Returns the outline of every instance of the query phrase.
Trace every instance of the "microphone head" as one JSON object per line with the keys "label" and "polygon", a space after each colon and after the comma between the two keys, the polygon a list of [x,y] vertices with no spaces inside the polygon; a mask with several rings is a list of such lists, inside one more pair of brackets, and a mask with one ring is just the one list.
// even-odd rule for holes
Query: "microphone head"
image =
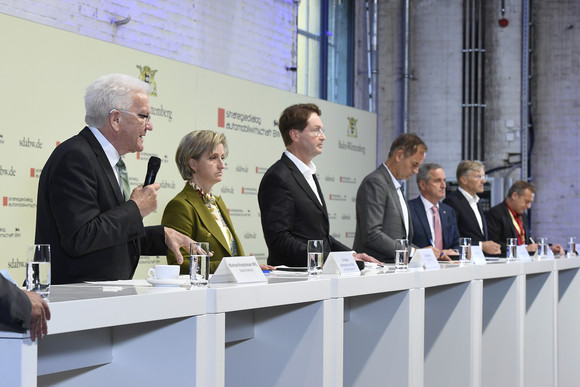
{"label": "microphone head", "polygon": [[151,156],[148,162],[148,166],[144,184],[143,185],[144,187],[155,182],[156,175],[160,167],[161,162],[160,158],[155,156]]}
{"label": "microphone head", "polygon": [[148,170],[155,171],[153,172],[158,172],[159,169],[161,164],[161,160],[160,158],[155,156],[151,156],[148,162]]}

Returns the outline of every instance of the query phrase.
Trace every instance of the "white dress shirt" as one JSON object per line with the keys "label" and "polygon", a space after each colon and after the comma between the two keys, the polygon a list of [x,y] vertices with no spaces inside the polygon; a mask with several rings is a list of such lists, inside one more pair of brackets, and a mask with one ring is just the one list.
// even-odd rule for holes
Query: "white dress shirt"
{"label": "white dress shirt", "polygon": [[482,218],[478,208],[477,204],[480,199],[477,195],[473,196],[461,187],[458,187],[458,190],[464,195],[473,211],[475,215],[479,225],[482,234],[484,234]]}
{"label": "white dress shirt", "polygon": [[389,174],[392,179],[394,185],[397,190],[398,195],[401,206],[404,224],[406,231],[406,236],[408,239],[409,231],[409,216],[407,204],[402,191],[401,185],[388,168],[384,162],[383,165],[387,170]]}
{"label": "white dress shirt", "polygon": [[316,184],[312,175],[316,174],[316,167],[312,161],[307,165],[300,160],[288,150],[285,150],[285,154],[290,158],[300,171],[303,175],[314,193],[318,199],[319,202],[322,206],[322,202],[320,198]]}

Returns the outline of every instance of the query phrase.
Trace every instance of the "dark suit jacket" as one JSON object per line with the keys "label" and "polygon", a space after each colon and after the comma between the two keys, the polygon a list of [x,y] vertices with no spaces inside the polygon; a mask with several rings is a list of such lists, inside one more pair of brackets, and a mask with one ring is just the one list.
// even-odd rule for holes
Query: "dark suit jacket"
{"label": "dark suit jacket", "polygon": [[[413,243],[421,248],[431,246],[431,240],[433,240],[430,229],[426,213],[425,207],[420,197],[409,201],[408,203],[412,219],[414,232],[413,237]],[[459,240],[460,236],[458,230],[455,212],[453,208],[443,203],[439,203],[439,215],[441,224],[443,240],[443,249],[459,249]]]}
{"label": "dark suit jacket", "polygon": [[[488,230],[489,238],[497,243],[501,245],[502,256],[505,256],[506,252],[506,238],[517,238],[517,233],[512,221],[508,208],[504,201],[490,209],[490,210],[487,214]],[[523,219],[522,219],[524,227],[526,239],[526,244],[530,244],[528,229],[528,219],[526,214],[523,214]]]}
{"label": "dark suit jacket", "polygon": [[389,172],[383,164],[364,178],[357,192],[356,203],[356,228],[354,244],[355,251],[366,253],[375,258],[384,262],[393,262],[395,253],[395,239],[407,239],[411,242],[413,238],[413,226],[410,213],[407,209],[409,220],[409,227],[408,238],[405,228],[402,209],[398,194]]}
{"label": "dark suit jacket", "polygon": [[141,254],[148,255],[166,255],[167,249],[164,242],[163,226],[144,227],[142,218],[135,202],[130,200],[125,202],[113,170],[101,146],[90,130],[85,127],[81,132],[56,147],[42,170],[38,189],[35,243],[51,244],[52,266],[51,278],[53,284],[75,283],[90,280],[116,280],[132,278]]}
{"label": "dark suit jacket", "polygon": [[455,211],[460,237],[470,237],[472,245],[477,245],[481,241],[486,241],[488,240],[486,219],[479,203],[478,204],[479,213],[482,219],[484,232],[481,231],[476,216],[464,195],[458,190],[456,190],[447,196],[442,202],[452,207]]}
{"label": "dark suit jacket", "polygon": [[24,292],[15,285],[0,274],[0,330],[9,329],[19,331],[23,331],[30,328],[31,312],[31,302]]}
{"label": "dark suit jacket", "polygon": [[[213,254],[210,259],[210,272],[213,273],[221,261],[223,257],[229,257],[234,255],[229,246],[221,230],[213,216],[201,197],[190,184],[186,183],[184,189],[173,198],[167,205],[164,211],[162,222],[165,226],[172,228],[200,242],[208,242],[210,250]],[[237,256],[245,255],[242,245],[235,231],[226,206],[221,196],[216,196],[216,204],[233,236],[237,247]],[[184,259],[180,272],[184,274],[189,274],[190,252],[181,248]],[[168,251],[167,260],[169,264],[178,264],[172,251]]]}
{"label": "dark suit jacket", "polygon": [[284,153],[281,159],[272,165],[264,175],[260,184],[258,195],[262,227],[266,243],[269,251],[268,264],[273,265],[284,265],[296,267],[306,267],[307,240],[323,240],[325,257],[330,251],[347,251],[351,249],[334,238],[330,235],[328,214],[324,198],[317,180],[316,184],[322,203],[321,205],[304,177],[293,162]]}

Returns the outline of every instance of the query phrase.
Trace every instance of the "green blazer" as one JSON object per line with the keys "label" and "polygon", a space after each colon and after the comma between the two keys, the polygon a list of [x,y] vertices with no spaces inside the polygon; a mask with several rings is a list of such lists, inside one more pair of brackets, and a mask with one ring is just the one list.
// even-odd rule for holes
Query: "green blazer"
{"label": "green blazer", "polygon": [[[186,235],[199,242],[209,242],[209,247],[213,255],[210,259],[210,272],[213,273],[221,261],[223,257],[233,256],[223,233],[200,196],[189,183],[186,183],[184,189],[173,198],[165,207],[162,219],[163,225],[174,229]],[[233,235],[237,248],[237,256],[245,256],[243,248],[234,228],[226,206],[221,196],[216,196],[216,203],[226,224]],[[181,274],[189,274],[189,267],[190,263],[189,252],[182,247],[181,251],[184,259],[180,270]],[[174,255],[169,249],[167,256],[167,264],[178,264]]]}

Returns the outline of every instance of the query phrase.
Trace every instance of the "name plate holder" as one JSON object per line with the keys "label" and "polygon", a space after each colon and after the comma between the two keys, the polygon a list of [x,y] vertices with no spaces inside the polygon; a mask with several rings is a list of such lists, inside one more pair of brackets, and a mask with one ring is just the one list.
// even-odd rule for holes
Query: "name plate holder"
{"label": "name plate holder", "polygon": [[408,266],[410,269],[424,268],[428,270],[438,269],[440,268],[440,264],[434,254],[432,248],[424,248],[420,249],[416,249],[410,262]]}
{"label": "name plate holder", "polygon": [[355,251],[341,251],[339,252],[331,252],[328,256],[323,266],[322,274],[336,275],[345,276],[355,276],[360,275],[361,272],[356,263],[353,255]]}
{"label": "name plate holder", "polygon": [[253,256],[244,256],[240,257],[227,257],[223,258],[208,283],[212,284],[221,283],[244,283],[267,282],[267,279],[261,269],[255,257]]}
{"label": "name plate holder", "polygon": [[524,262],[531,262],[531,258],[527,250],[526,249],[527,246],[525,245],[518,245],[516,249],[517,251],[517,261]]}
{"label": "name plate holder", "polygon": [[484,255],[481,245],[476,245],[478,246],[471,246],[471,260],[473,264],[478,265],[485,265],[487,262]]}

